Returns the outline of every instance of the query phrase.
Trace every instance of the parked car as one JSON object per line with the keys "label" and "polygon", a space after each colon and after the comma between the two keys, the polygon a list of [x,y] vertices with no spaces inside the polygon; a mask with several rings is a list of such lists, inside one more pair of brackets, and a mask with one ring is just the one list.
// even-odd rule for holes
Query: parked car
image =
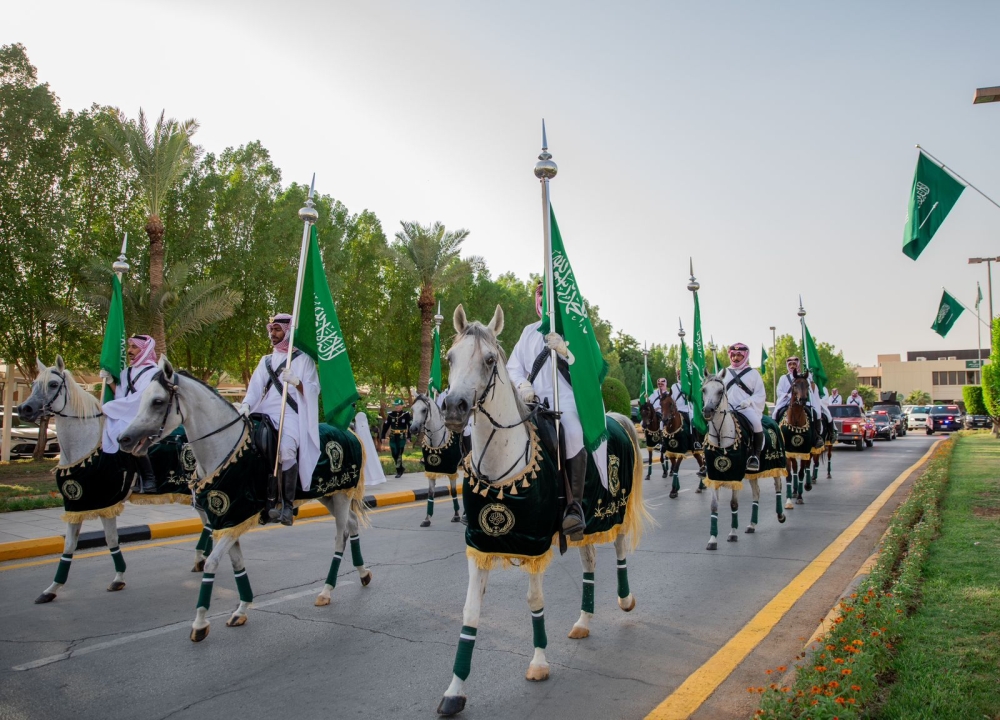
{"label": "parked car", "polygon": [[992,428],[992,421],[988,415],[974,415],[968,414],[964,416],[963,424],[966,429],[973,429],[984,428],[988,429]]}
{"label": "parked car", "polygon": [[907,419],[899,404],[894,402],[882,403],[877,404],[872,407],[872,412],[876,413],[880,412],[884,412],[891,417],[895,426],[895,432],[896,436],[905,436],[907,429]]}
{"label": "parked car", "polygon": [[860,407],[853,405],[830,405],[829,409],[832,416],[837,434],[837,441],[841,443],[854,444],[858,450],[873,446],[875,430],[874,424],[864,416]]}
{"label": "parked car", "polygon": [[875,430],[875,437],[887,440],[894,440],[897,436],[896,432],[897,426],[897,420],[886,411],[882,410],[871,413],[871,418],[874,424]]}
{"label": "parked car", "polygon": [[926,433],[930,435],[937,431],[949,432],[961,429],[961,413],[958,405],[937,405],[931,407],[927,417],[926,426]]}
{"label": "parked car", "polygon": [[[37,445],[40,427],[36,424],[20,418],[17,413],[13,413],[11,425],[11,458],[23,458],[32,456]],[[50,425],[46,434],[47,438],[44,452],[46,457],[53,457],[59,454],[59,447],[55,430]],[[3,427],[3,415],[2,408],[0,408],[0,431]]]}
{"label": "parked car", "polygon": [[926,427],[927,417],[929,410],[929,406],[913,406],[907,416],[907,425],[908,429],[923,429]]}

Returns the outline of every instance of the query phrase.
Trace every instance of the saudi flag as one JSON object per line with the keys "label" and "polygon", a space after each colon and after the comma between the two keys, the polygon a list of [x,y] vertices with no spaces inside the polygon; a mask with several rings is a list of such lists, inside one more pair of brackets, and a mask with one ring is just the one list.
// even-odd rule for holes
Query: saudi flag
{"label": "saudi flag", "polygon": [[648,401],[655,391],[648,370],[648,366],[644,366],[643,382],[640,391],[638,401],[640,408]]}
{"label": "saudi flag", "polygon": [[428,391],[432,398],[436,397],[441,391],[442,385],[441,351],[439,327],[435,326],[432,331],[433,337],[433,350],[429,381]]}
{"label": "saudi flag", "polygon": [[332,297],[325,273],[319,247],[317,229],[313,225],[309,243],[295,338],[295,347],[310,356],[317,364],[325,421],[344,431],[355,416],[354,403],[360,398]]}
{"label": "saudi flag", "polygon": [[945,337],[959,317],[964,309],[960,303],[944,289],[935,321],[930,328],[943,337]]}
{"label": "saudi flag", "polygon": [[805,344],[804,355],[805,360],[812,379],[816,384],[821,397],[826,395],[826,388],[828,381],[827,375],[821,361],[817,347],[807,327],[803,322]]}
{"label": "saudi flag", "polygon": [[[121,282],[116,273],[112,278],[112,293],[100,358],[100,369],[105,370],[112,375],[116,384],[120,384],[121,374],[127,363],[127,339],[125,331]],[[104,388],[103,403],[114,399],[114,393],[109,385]]]}
{"label": "saudi flag", "polygon": [[703,433],[707,432],[707,424],[703,417],[702,380],[703,374],[694,362],[692,357],[688,352],[686,344],[682,337],[680,346],[681,390],[687,399],[692,409],[692,416],[691,421],[694,428]]}
{"label": "saudi flag", "polygon": [[[564,247],[554,213],[550,206],[552,267],[556,298],[555,329],[566,341],[575,359],[569,367],[575,401],[583,431],[585,448],[593,453],[607,437],[605,412],[602,393],[602,385],[608,370],[608,365],[602,355],[589,317],[587,304],[580,290]],[[544,335],[549,332],[547,314],[543,318],[539,331]],[[543,297],[543,308],[547,308],[547,297]]]}
{"label": "saudi flag", "polygon": [[703,414],[702,381],[705,375],[706,360],[700,314],[700,305],[697,291],[694,295],[694,315],[692,349],[689,361],[690,366],[690,394],[686,394],[692,409],[692,422],[697,429],[703,433],[707,431],[707,424],[704,419]]}
{"label": "saudi flag", "polygon": [[761,354],[761,358],[759,371],[762,376],[766,373],[768,356],[763,346],[762,347]]}
{"label": "saudi flag", "polygon": [[975,309],[978,311],[980,303],[982,302],[983,298],[980,285],[977,280],[977,298],[975,304]]}
{"label": "saudi flag", "polygon": [[918,159],[909,201],[903,240],[903,253],[915,261],[929,243],[959,198],[965,186],[945,171],[942,167],[920,152]]}

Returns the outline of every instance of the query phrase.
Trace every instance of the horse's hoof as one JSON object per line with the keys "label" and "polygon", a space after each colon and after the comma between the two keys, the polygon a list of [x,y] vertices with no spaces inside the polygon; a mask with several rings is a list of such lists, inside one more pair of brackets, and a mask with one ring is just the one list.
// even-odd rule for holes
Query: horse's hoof
{"label": "horse's hoof", "polygon": [[806,492],[808,492],[812,490],[812,484],[807,482],[804,488]]}
{"label": "horse's hoof", "polygon": [[799,505],[803,505],[804,503],[804,501],[802,497],[798,497],[797,499],[796,497],[796,502],[795,504]]}
{"label": "horse's hoof", "polygon": [[193,642],[201,642],[208,636],[209,632],[210,626],[207,625],[203,628],[193,628],[189,639]]}
{"label": "horse's hoof", "polygon": [[195,573],[200,573],[204,571],[205,563],[204,559],[196,562],[191,571]]}
{"label": "horse's hoof", "polygon": [[574,625],[568,635],[568,639],[581,639],[589,637],[589,628]]}
{"label": "horse's hoof", "polygon": [[755,527],[753,526],[748,526],[745,531],[746,534],[751,534],[755,533]]}
{"label": "horse's hoof", "polygon": [[678,492],[672,490],[669,494],[669,498],[674,499],[678,497]]}
{"label": "horse's hoof", "polygon": [[538,666],[529,664],[529,667],[525,677],[528,681],[537,682],[546,681],[549,677],[549,666]]}
{"label": "horse's hoof", "polygon": [[779,514],[781,515],[778,515],[778,519],[779,523],[785,523],[787,517],[783,514]]}
{"label": "horse's hoof", "polygon": [[718,543],[715,541],[709,542],[705,549],[713,551],[717,549],[717,544]]}
{"label": "horse's hoof", "polygon": [[703,488],[702,487],[698,487],[695,491],[697,494],[701,494],[703,492]]}
{"label": "horse's hoof", "polygon": [[228,627],[239,627],[245,625],[247,621],[247,615],[233,615],[227,620],[226,625]]}
{"label": "horse's hoof", "polygon": [[108,586],[107,591],[114,592],[122,590],[126,587],[126,583],[123,581],[118,580],[114,581]]}
{"label": "horse's hoof", "polygon": [[453,523],[457,523],[461,522],[461,517],[457,514],[455,514],[451,519],[452,524]]}
{"label": "horse's hoof", "polygon": [[665,470],[664,469],[662,476],[663,478],[667,478],[668,476],[668,472]]}
{"label": "horse's hoof", "polygon": [[[618,603],[621,609],[625,612],[631,612],[635,608],[636,602],[634,596],[630,594],[627,598],[618,598]],[[625,602],[629,603],[626,608]]]}
{"label": "horse's hoof", "polygon": [[372,581],[373,578],[373,574],[370,570],[367,575],[359,579],[363,587],[367,587]]}
{"label": "horse's hoof", "polygon": [[467,700],[466,696],[444,696],[441,701],[437,709],[438,716],[450,717],[456,715],[461,712],[464,708]]}
{"label": "horse's hoof", "polygon": [[785,505],[785,509],[788,510],[794,509],[794,505],[790,499],[786,501]]}
{"label": "horse's hoof", "polygon": [[34,604],[45,604],[51,602],[56,598],[56,593],[44,592],[34,600]]}
{"label": "horse's hoof", "polygon": [[832,475],[828,473],[826,477],[826,479],[832,479]]}
{"label": "horse's hoof", "polygon": [[331,602],[331,597],[324,595],[319,595],[316,599],[314,605],[318,607],[328,606]]}
{"label": "horse's hoof", "polygon": [[420,527],[428,527],[431,525],[431,521],[428,519],[426,519],[420,523]]}
{"label": "horse's hoof", "polygon": [[738,536],[736,535],[731,535],[727,536],[727,542],[738,542]]}

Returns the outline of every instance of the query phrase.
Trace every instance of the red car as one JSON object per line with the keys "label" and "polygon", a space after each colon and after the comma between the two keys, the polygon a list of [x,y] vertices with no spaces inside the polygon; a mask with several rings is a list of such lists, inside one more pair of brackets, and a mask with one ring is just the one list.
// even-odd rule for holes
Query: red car
{"label": "red car", "polygon": [[866,447],[873,447],[876,429],[873,421],[866,417],[859,406],[846,405],[830,405],[829,409],[833,418],[837,434],[837,440],[842,443],[853,444],[858,450],[862,450]]}

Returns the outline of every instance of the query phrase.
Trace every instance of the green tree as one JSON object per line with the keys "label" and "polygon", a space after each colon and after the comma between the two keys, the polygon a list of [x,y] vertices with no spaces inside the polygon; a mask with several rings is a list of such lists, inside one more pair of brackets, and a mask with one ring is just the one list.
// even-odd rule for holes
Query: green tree
{"label": "green tree", "polygon": [[[992,361],[985,364],[981,371],[981,384],[983,391],[983,401],[986,409],[992,420],[994,437],[1000,438],[1000,371],[997,364]],[[992,320],[992,335],[993,339],[990,358],[1000,358],[1000,318]]]}
{"label": "green tree", "polygon": [[143,193],[147,215],[145,229],[149,242],[149,289],[151,316],[151,333],[160,347],[167,347],[163,313],[151,299],[162,296],[161,290],[164,283],[164,240],[165,227],[160,216],[168,194],[184,173],[196,159],[198,152],[190,139],[199,126],[194,118],[181,122],[166,118],[164,110],[151,129],[141,108],[137,120],[128,120],[120,110],[109,110],[101,127],[103,140],[124,165],[135,170]]}
{"label": "green tree", "polygon": [[626,417],[630,417],[631,409],[631,402],[628,390],[621,381],[611,377],[607,377],[602,385],[602,394],[606,412],[617,412],[622,414]]}
{"label": "green tree", "polygon": [[931,395],[925,391],[918,389],[914,389],[903,399],[903,404],[914,405],[927,405],[931,403]]}
{"label": "green tree", "polygon": [[460,258],[460,247],[470,232],[464,229],[448,232],[443,224],[436,222],[426,227],[414,222],[401,222],[402,230],[397,232],[392,246],[400,264],[412,273],[419,294],[417,300],[421,320],[420,365],[417,387],[426,389],[429,378],[432,349],[432,337],[433,317],[436,311],[435,294],[446,289],[471,273],[470,264]]}
{"label": "green tree", "polygon": [[865,407],[870,408],[878,402],[879,396],[878,391],[872,386],[862,384],[856,387],[858,393],[864,401]]}
{"label": "green tree", "polygon": [[963,398],[965,406],[965,413],[973,415],[988,415],[983,399],[983,389],[981,385],[968,385],[963,387]]}

